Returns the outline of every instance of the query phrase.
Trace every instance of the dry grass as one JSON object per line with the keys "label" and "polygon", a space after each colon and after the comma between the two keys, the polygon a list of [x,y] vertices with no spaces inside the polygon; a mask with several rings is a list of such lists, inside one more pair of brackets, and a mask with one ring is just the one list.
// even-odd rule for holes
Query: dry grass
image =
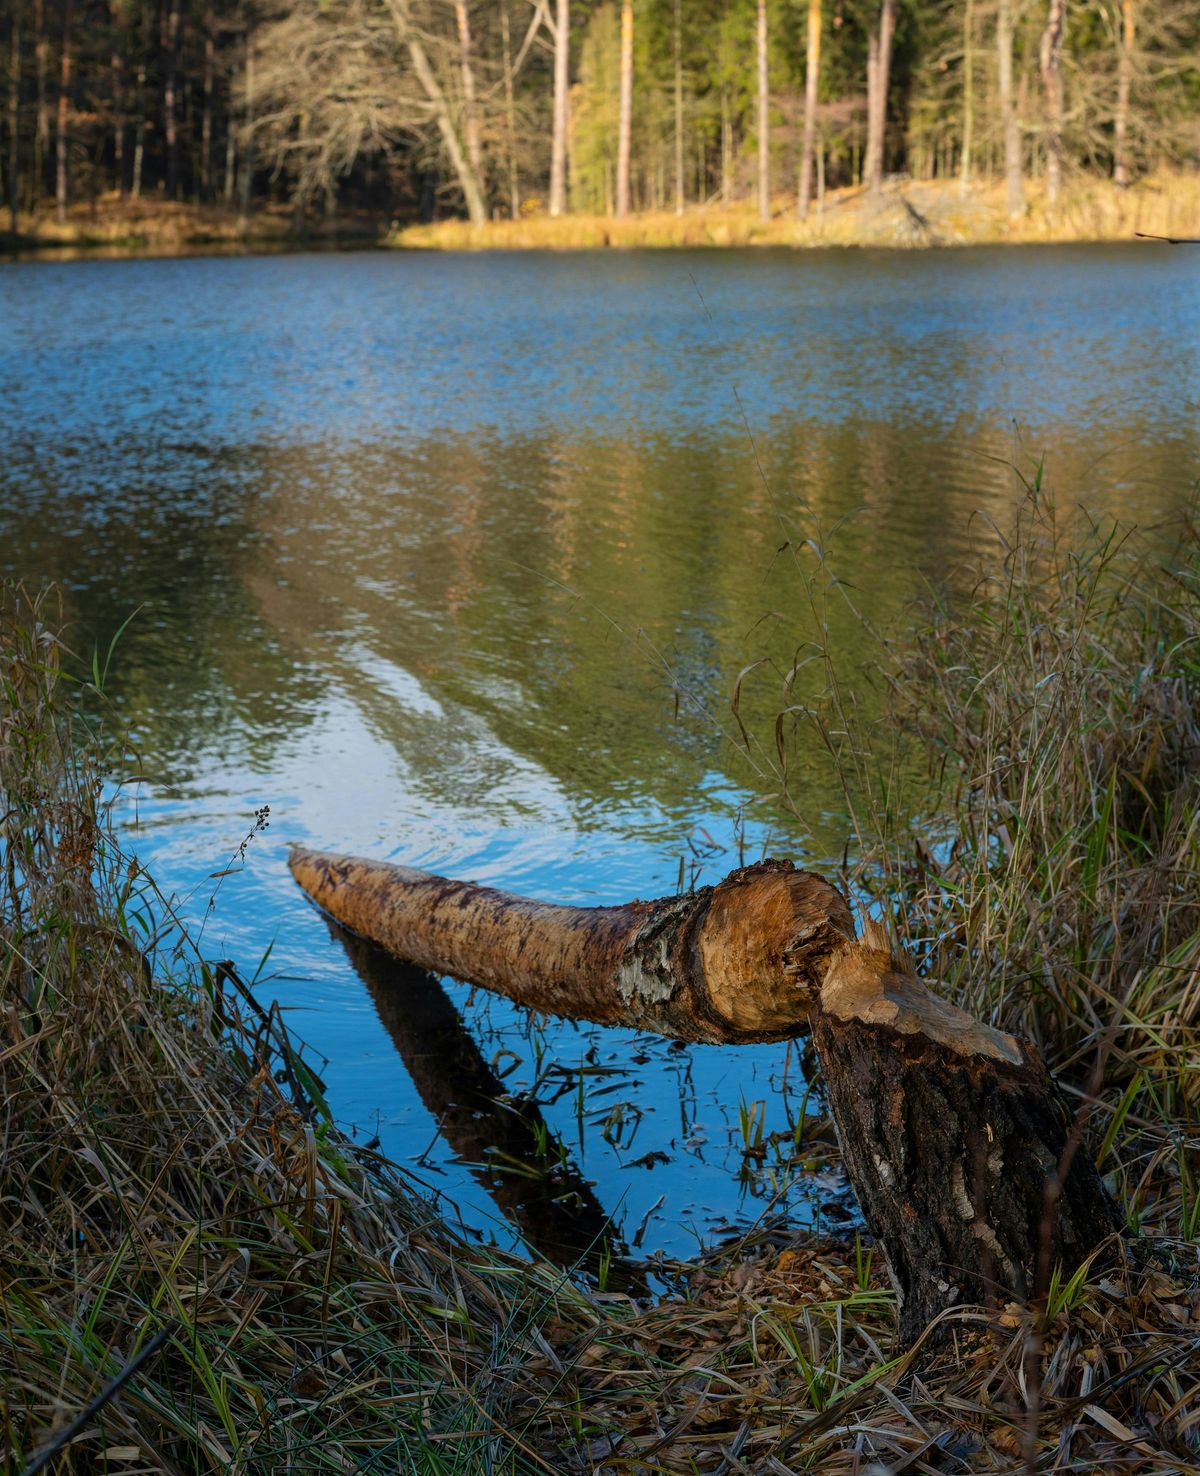
{"label": "dry grass", "polygon": [[761,222],[752,206],[693,208],[680,215],[665,211],[639,213],[624,219],[570,214],[556,219],[540,213],[476,228],[460,220],[404,227],[390,239],[396,246],[427,249],[558,249],[761,246],[792,247],[866,246],[911,247],[1014,243],[1132,240],[1138,232],[1163,235],[1200,235],[1200,175],[1155,175],[1122,192],[1106,181],[1082,176],[1068,186],[1055,210],[1047,208],[1040,183],[1029,184],[1029,206],[1018,220],[1009,220],[1002,185],[984,182],[963,196],[955,183],[892,182],[879,210],[870,209],[862,189],[850,188],[830,192],[823,207],[803,223],[796,218],[793,200],[777,199],[770,221]]}
{"label": "dry grass", "polygon": [[284,205],[257,201],[247,217],[236,206],[200,205],[148,196],[136,201],[109,192],[90,202],[76,202],[61,222],[52,207],[20,216],[15,236],[0,226],[0,248],[37,251],[84,250],[90,255],[164,255],[228,251],[305,244],[371,243],[381,238],[387,224],[378,218],[350,211],[331,220],[306,222],[303,232],[297,232],[294,213]]}
{"label": "dry grass", "polygon": [[[48,1464],[57,1471],[987,1472],[1200,1470],[1200,1313],[1197,1096],[1200,927],[1196,918],[1200,775],[1196,762],[1200,568],[1194,536],[1162,565],[1109,537],[1068,543],[1035,499],[1020,538],[1004,547],[965,608],[935,607],[915,640],[888,654],[895,717],[870,731],[836,682],[817,721],[840,759],[868,846],[862,874],[907,922],[909,944],[963,996],[997,1019],[1033,1028],[1065,1076],[1094,1101],[1093,1141],[1143,1238],[1116,1269],[1062,1268],[1042,1309],[954,1309],[939,1350],[897,1348],[893,1297],[863,1246],[766,1231],[685,1271],[680,1293],[651,1306],[577,1290],[553,1270],[465,1244],[400,1171],[341,1137],[278,1017],[248,1004],[234,977],[199,960],[109,832],[102,797],[123,759],[80,728],[47,608],[11,591],[0,632],[0,1063],[4,1103],[0,1131],[0,1441],[5,1471],[18,1472],[149,1347],[152,1353]],[[879,780],[895,772],[896,717],[933,763],[936,839],[913,838]]]}

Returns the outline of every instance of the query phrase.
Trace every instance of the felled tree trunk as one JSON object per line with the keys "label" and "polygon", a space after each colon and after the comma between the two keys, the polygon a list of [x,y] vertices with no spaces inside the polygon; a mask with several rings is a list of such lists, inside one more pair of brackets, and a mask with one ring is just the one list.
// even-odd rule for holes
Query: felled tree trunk
{"label": "felled tree trunk", "polygon": [[619,906],[584,908],[552,905],[394,865],[296,848],[288,860],[296,881],[334,918],[402,958],[496,992],[539,1012],[641,1029],[692,1042],[725,1043],[784,1039],[804,1031],[818,972],[834,943],[853,936],[853,920],[840,893],[819,877],[776,861],[736,870],[720,884],[685,896]]}
{"label": "felled tree trunk", "polygon": [[1032,1045],[989,1027],[930,992],[875,924],[858,940],[842,893],[818,877],[778,861],[745,868],[697,894],[611,908],[558,907],[386,864],[296,849],[289,860],[295,878],[325,910],[355,931],[424,966],[494,990],[538,1011],[640,1028],[691,1041],[739,1043],[813,1033],[846,1166],[869,1227],[884,1248],[901,1302],[901,1334],[909,1341],[948,1306],[1027,1299],[1041,1291],[1050,1265],[1059,1258],[1072,1267],[1119,1230],[1119,1215],[1083,1145],[1062,1095]]}

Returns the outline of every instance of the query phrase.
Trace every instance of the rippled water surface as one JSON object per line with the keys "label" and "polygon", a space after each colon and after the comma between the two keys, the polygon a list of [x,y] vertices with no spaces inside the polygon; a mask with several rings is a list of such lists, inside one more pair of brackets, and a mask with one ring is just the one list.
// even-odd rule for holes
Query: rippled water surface
{"label": "rippled water surface", "polygon": [[[609,1214],[627,1243],[681,1253],[788,1200],[795,1215],[837,1214],[833,1185],[768,1171],[790,1155],[782,1138],[763,1163],[742,1156],[744,1129],[762,1101],[765,1135],[788,1132],[804,1102],[801,1063],[788,1047],[699,1048],[524,1017],[337,940],[293,888],[283,861],[288,840],[385,857],[558,900],[621,901],[711,880],[764,851],[817,861],[842,854],[846,829],[830,779],[814,766],[797,821],[760,798],[765,782],[738,752],[728,701],[740,670],[770,656],[745,682],[744,716],[769,744],[780,680],[814,621],[784,543],[815,539],[865,617],[885,627],[927,581],[953,580],[1042,456],[1060,502],[1151,524],[1179,507],[1200,472],[1200,255],[1149,246],[880,253],[376,254],[245,259],[10,264],[0,269],[0,572],[62,583],[77,650],[106,643],[135,609],[116,656],[113,690],[143,749],[149,779],[125,837],[203,931],[206,953],[235,956],[248,974],[271,945],[260,994],[277,995],[321,1054],[336,1114],[453,1196],[473,1228],[506,1237],[505,1213],[548,1250],[585,1244]],[[847,600],[832,599],[829,634],[852,681],[868,645]],[[215,882],[265,804],[272,815],[237,874]],[[532,1086],[539,1108],[488,1113],[486,1099]],[[548,1179],[527,1172],[549,1158],[564,1166]]]}

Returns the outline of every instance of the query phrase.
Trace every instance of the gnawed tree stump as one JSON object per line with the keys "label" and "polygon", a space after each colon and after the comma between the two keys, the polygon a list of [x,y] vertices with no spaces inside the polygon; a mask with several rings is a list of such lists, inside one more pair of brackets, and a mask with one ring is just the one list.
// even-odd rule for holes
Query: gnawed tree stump
{"label": "gnawed tree stump", "polygon": [[536,1011],[659,1032],[688,1041],[733,1043],[779,1039],[812,1031],[849,1177],[871,1231],[882,1245],[901,1301],[901,1336],[910,1341],[948,1306],[1029,1299],[1057,1258],[1073,1267],[1118,1231],[1121,1218],[1081,1143],[1066,1102],[1033,1045],[982,1024],[931,992],[873,924],[858,941],[846,899],[822,878],[777,861],[745,868],[694,895],[602,908],[559,907],[386,864],[298,849],[289,858],[295,879],[324,909],[346,926],[425,968],[494,990]]}
{"label": "gnawed tree stump", "polygon": [[900,1301],[902,1341],[911,1342],[947,1306],[1029,1300],[1055,1260],[1073,1268],[1121,1227],[1118,1212],[1081,1143],[1065,1100],[1033,1045],[980,1023],[929,991],[903,956],[894,954],[883,930],[868,923],[861,942],[833,952],[813,1018],[813,1036],[848,1174],[870,1230],[883,1245]]}

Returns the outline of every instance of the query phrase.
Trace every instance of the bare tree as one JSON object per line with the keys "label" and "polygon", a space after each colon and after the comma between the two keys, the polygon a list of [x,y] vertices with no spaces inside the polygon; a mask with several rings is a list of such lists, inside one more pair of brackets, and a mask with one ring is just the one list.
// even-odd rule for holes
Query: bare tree
{"label": "bare tree", "polygon": [[501,0],[500,10],[504,88],[505,96],[505,122],[510,194],[510,213],[513,220],[518,217],[520,209],[519,177],[517,161],[514,85],[511,46],[509,13],[507,0]]}
{"label": "bare tree", "polygon": [[622,218],[628,215],[630,207],[630,185],[632,129],[633,59],[633,0],[622,0],[620,40],[620,105],[618,131],[618,150],[616,204],[616,217]]}
{"label": "bare tree", "polygon": [[757,0],[757,91],[758,113],[758,207],[760,220],[766,221],[770,219],[769,137],[769,97],[768,32],[766,0]]}
{"label": "bare tree", "polygon": [[1003,128],[1005,175],[1007,187],[1008,216],[1015,218],[1023,212],[1024,204],[1020,127],[1018,122],[1013,84],[1013,15],[1012,0],[999,0],[997,27],[998,96]]}
{"label": "bare tree", "polygon": [[878,25],[871,29],[868,39],[868,106],[866,160],[864,170],[870,199],[877,204],[881,195],[885,158],[887,106],[891,61],[896,19],[895,0],[881,0]]}
{"label": "bare tree", "polygon": [[469,14],[465,0],[454,0],[455,15],[458,34],[463,95],[463,130],[468,158],[478,181],[482,184],[483,176],[483,165],[476,95],[475,78],[472,60],[472,44]]}
{"label": "bare tree", "polygon": [[974,21],[973,0],[965,0],[963,24],[963,108],[960,171],[960,192],[966,194],[970,186],[974,140]]}
{"label": "bare tree", "polygon": [[681,0],[674,0],[673,20],[674,72],[675,175],[676,213],[682,215],[684,208],[684,153],[683,130],[683,82]]}
{"label": "bare tree", "polygon": [[566,180],[567,148],[569,129],[569,75],[570,53],[569,45],[570,11],[569,0],[557,0],[556,17],[553,30],[554,48],[554,77],[550,191],[549,208],[551,216],[560,216],[566,211]]}
{"label": "bare tree", "polygon": [[801,220],[807,219],[810,204],[815,146],[816,116],[819,84],[822,25],[822,0],[809,0],[807,18],[805,89],[803,138],[800,171],[798,209]]}
{"label": "bare tree", "polygon": [[1062,180],[1063,88],[1061,65],[1066,0],[1049,0],[1047,23],[1040,42],[1039,59],[1046,111],[1046,196],[1048,205],[1054,206],[1059,198]]}

